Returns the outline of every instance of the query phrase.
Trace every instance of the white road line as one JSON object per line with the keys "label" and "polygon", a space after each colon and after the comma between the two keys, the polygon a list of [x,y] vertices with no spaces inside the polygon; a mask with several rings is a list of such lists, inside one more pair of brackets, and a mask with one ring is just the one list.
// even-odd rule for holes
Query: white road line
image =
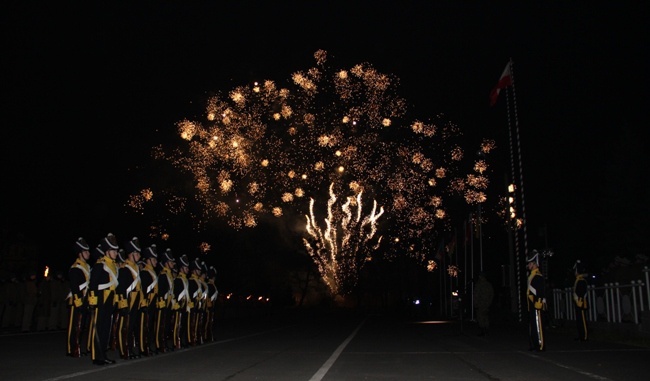
{"label": "white road line", "polygon": [[601,376],[588,372],[582,370],[574,367],[568,366],[558,362],[533,354],[521,351],[518,352],[527,356],[536,358],[536,359],[544,361],[552,364],[556,366],[570,370],[596,380],[605,381],[612,381],[611,379]]}
{"label": "white road line", "polygon": [[325,375],[340,355],[345,348],[354,337],[363,325],[367,319],[366,317],[357,327],[351,334],[333,353],[328,359],[321,367],[310,379],[310,381],[320,381]]}

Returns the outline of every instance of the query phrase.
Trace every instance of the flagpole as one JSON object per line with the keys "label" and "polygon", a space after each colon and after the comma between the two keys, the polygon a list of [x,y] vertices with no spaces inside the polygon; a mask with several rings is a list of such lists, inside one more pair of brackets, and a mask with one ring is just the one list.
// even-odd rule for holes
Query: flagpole
{"label": "flagpole", "polygon": [[[525,204],[524,189],[523,165],[520,134],[519,131],[519,124],[517,107],[516,90],[514,78],[514,72],[512,71],[512,83],[513,105],[517,141],[517,145],[519,169],[519,182],[521,190],[520,195],[521,193],[522,218],[524,238],[524,254],[527,255],[528,253],[527,230],[527,224]],[[510,61],[512,70],[512,58]]]}
{"label": "flagpole", "polygon": [[[439,273],[439,286],[440,298],[439,296],[440,302],[439,309],[442,316],[445,316],[446,312],[444,297],[443,282],[443,274],[442,270],[443,266],[439,264],[440,268]],[[441,259],[438,260],[442,261]]]}
{"label": "flagpole", "polygon": [[445,264],[444,264],[446,253],[444,253],[445,248],[444,247],[444,236],[442,239],[443,248],[442,255],[440,260],[441,262],[441,269],[440,273],[441,277],[441,286],[443,301],[442,307],[443,309],[443,316],[447,316],[447,307],[446,284],[445,274],[444,270]]}
{"label": "flagpole", "polygon": [[[517,277],[517,290],[519,317],[519,321],[522,322],[522,299],[521,294],[522,290],[521,283],[522,281],[520,259],[519,228],[522,227],[523,239],[523,253],[526,257],[528,253],[527,224],[525,205],[523,173],[523,164],[517,107],[516,92],[514,77],[513,63],[512,58],[510,58],[499,80],[490,93],[490,105],[492,106],[496,103],[501,90],[505,88],[506,94],[507,118],[510,149],[510,156],[512,184],[519,183],[512,192],[512,196],[514,199],[514,205],[521,204],[521,217],[519,218],[516,213],[511,215],[513,226],[511,227],[514,234],[515,257]],[[509,88],[512,88],[512,111],[511,109]],[[517,156],[515,161],[515,147]]]}
{"label": "flagpole", "polygon": [[472,294],[471,300],[472,306],[471,311],[471,321],[474,321],[474,307],[473,309],[474,301],[474,278],[475,280],[474,271],[474,231],[475,227],[474,222],[474,216],[472,212],[470,219],[471,228],[470,243],[470,266],[471,270]]}
{"label": "flagpole", "polygon": [[468,244],[468,239],[467,235],[468,227],[468,222],[466,219],[464,222],[464,254],[464,259],[463,263],[464,269],[464,283],[465,295],[467,294],[468,278],[467,280],[468,269],[467,256],[468,252],[467,248]]}
{"label": "flagpole", "polygon": [[456,259],[455,263],[456,267],[456,278],[455,276],[456,282],[456,291],[459,291],[459,289],[460,275],[459,277],[460,268],[458,244],[457,228],[454,228],[454,246],[456,255]]}
{"label": "flagpole", "polygon": [[480,202],[478,205],[478,216],[479,238],[479,271],[482,272],[483,270],[483,250],[482,229],[482,210]]}
{"label": "flagpole", "polygon": [[[464,266],[463,275],[464,275],[463,298],[467,299],[471,302],[468,304],[466,299],[464,302],[463,307],[468,306],[471,311],[474,307],[471,305],[472,301],[471,294],[472,296],[472,290],[467,288],[471,286],[468,280],[468,259],[467,261],[468,253],[468,236],[467,234],[469,227],[468,219],[464,221],[463,228],[463,241],[464,253],[463,268]],[[471,319],[471,313],[470,316]]]}
{"label": "flagpole", "polygon": [[[513,62],[511,57],[509,61],[512,93],[512,110],[510,110],[510,92],[506,86],[506,99],[508,122],[510,141],[511,166],[513,181],[517,181],[517,175],[518,173],[519,194],[521,209],[521,226],[523,234],[523,253],[526,257],[528,252],[527,231],[527,222],[525,210],[524,184],[523,171],[523,165],[519,127]],[[521,285],[522,281],[520,260],[519,237],[517,222],[515,221],[515,242],[517,273],[517,281],[519,321],[522,321],[522,299],[521,295],[522,289]],[[513,147],[513,122],[514,124],[514,136],[516,147],[517,161],[515,162]]]}

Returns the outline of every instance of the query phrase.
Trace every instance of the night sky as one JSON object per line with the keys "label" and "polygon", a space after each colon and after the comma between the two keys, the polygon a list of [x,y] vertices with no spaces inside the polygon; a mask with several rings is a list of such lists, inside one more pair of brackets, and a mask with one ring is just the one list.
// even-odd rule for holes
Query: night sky
{"label": "night sky", "polygon": [[[461,127],[468,139],[495,138],[503,160],[497,167],[509,172],[506,110],[504,98],[491,108],[487,98],[509,59],[513,60],[521,137],[529,247],[554,249],[558,267],[570,266],[577,257],[601,268],[618,254],[630,257],[639,252],[649,253],[643,238],[648,226],[647,152],[648,18],[640,2],[529,2],[525,4],[415,1],[377,2],[279,2],[260,6],[260,2],[201,2],[201,6],[168,2],[123,6],[108,4],[78,7],[49,4],[39,7],[7,0],[0,11],[3,44],[2,97],[2,177],[1,226],[9,240],[18,233],[67,263],[73,241],[83,235],[93,246],[110,231],[125,240],[131,235],[146,237],[146,228],[131,221],[123,208],[128,196],[138,190],[131,172],[148,162],[151,146],[174,141],[175,122],[200,115],[207,94],[264,79],[288,80],[293,72],[311,67],[315,50],[324,49],[339,67],[369,61],[377,70],[399,76],[401,95],[409,101],[409,113],[433,116],[441,112]],[[502,174],[495,176],[493,186],[505,186]],[[232,233],[220,232],[222,241]]]}

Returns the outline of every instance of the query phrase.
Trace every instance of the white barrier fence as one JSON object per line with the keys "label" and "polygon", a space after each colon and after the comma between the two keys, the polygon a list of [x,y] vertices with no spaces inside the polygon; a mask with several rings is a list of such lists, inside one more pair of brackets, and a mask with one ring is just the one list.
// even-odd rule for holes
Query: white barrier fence
{"label": "white barrier fence", "polygon": [[[587,320],[592,321],[601,321],[617,323],[628,322],[640,323],[642,313],[650,307],[650,270],[646,265],[643,270],[645,274],[645,283],[641,280],[632,281],[628,284],[608,283],[601,286],[588,286],[588,309]],[[576,320],[573,298],[573,288],[553,289],[553,317],[558,320]]]}

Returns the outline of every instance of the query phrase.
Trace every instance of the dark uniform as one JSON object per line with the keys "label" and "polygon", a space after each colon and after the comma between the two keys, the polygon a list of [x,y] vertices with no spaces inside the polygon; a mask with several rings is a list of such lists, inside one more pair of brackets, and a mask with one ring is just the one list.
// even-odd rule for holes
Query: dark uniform
{"label": "dark uniform", "polygon": [[[126,257],[124,250],[125,249],[119,248],[117,257],[116,258],[116,263],[118,271],[118,286],[116,287],[114,299],[114,306],[112,314],[112,324],[111,333],[109,341],[109,349],[119,351],[120,314],[124,306],[124,302],[120,303],[121,297],[124,291],[120,286],[119,282],[120,278]],[[125,281],[121,284],[124,285]]]}
{"label": "dark uniform", "polygon": [[90,247],[82,237],[78,238],[73,247],[75,253],[77,254],[77,258],[70,268],[68,273],[70,292],[68,296],[69,312],[69,317],[67,329],[67,349],[66,356],[79,357],[88,353],[88,334],[89,322],[88,305],[86,296],[88,288],[91,268],[87,261],[90,259]]}
{"label": "dark uniform", "polygon": [[139,340],[139,317],[140,305],[142,298],[142,294],[139,267],[137,263],[140,258],[140,254],[141,250],[138,238],[134,237],[124,245],[126,257],[119,271],[117,292],[118,296],[118,310],[119,320],[117,332],[120,355],[123,359],[131,359],[140,357],[139,346],[135,346]]}
{"label": "dark uniform", "polygon": [[577,333],[576,341],[586,341],[588,338],[588,330],[586,313],[588,308],[588,297],[587,299],[588,284],[586,278],[586,270],[579,259],[574,266],[575,280],[573,288],[573,293],[574,307],[576,315]]}
{"label": "dark uniform", "polygon": [[212,266],[210,266],[207,272],[207,285],[206,306],[205,329],[205,339],[208,343],[214,341],[214,323],[216,312],[218,292],[216,285],[216,269]]}
{"label": "dark uniform", "polygon": [[[102,246],[100,242],[95,248],[90,251],[90,259],[88,263],[91,269],[91,275],[92,273],[92,269],[99,259],[105,255],[104,248],[103,250]],[[86,354],[91,354],[91,346],[93,341],[93,337],[94,333],[92,329],[92,316],[90,310],[88,313],[88,324],[86,344],[87,345]]]}
{"label": "dark uniform", "polygon": [[201,263],[201,272],[199,280],[201,287],[201,295],[199,310],[199,318],[197,332],[197,341],[199,345],[207,341],[206,339],[207,329],[206,325],[207,313],[208,289],[208,285],[206,280],[208,269],[206,264],[203,260]]}
{"label": "dark uniform", "polygon": [[539,351],[546,351],[543,329],[544,327],[543,316],[546,309],[545,280],[538,267],[539,253],[534,249],[528,256],[527,261],[527,267],[530,272],[528,277],[527,298],[527,303],[529,315],[529,330],[530,350]]}
{"label": "dark uniform", "polygon": [[105,255],[105,253],[102,247],[101,243],[100,242],[95,249],[91,250],[90,255],[90,259],[88,262],[91,268],[92,270],[92,268],[97,261]]}
{"label": "dark uniform", "polygon": [[169,248],[162,254],[160,262],[163,267],[158,275],[158,292],[156,296],[156,325],[155,329],[156,341],[156,348],[159,353],[163,353],[169,350],[173,349],[173,343],[167,343],[171,340],[173,331],[172,320],[172,315],[171,311],[173,304],[174,292],[173,294],[174,279],[173,270],[175,266],[175,259],[172,254],[172,252]]}
{"label": "dark uniform", "polygon": [[155,348],[151,348],[155,343],[155,328],[156,306],[158,287],[158,276],[155,270],[158,262],[156,249],[156,245],[154,244],[144,250],[143,254],[144,260],[144,267],[141,268],[140,274],[143,296],[140,307],[140,327],[139,346],[141,354],[147,356],[154,352]]}
{"label": "dark uniform", "polygon": [[193,346],[199,344],[201,333],[198,328],[201,326],[201,317],[203,294],[203,288],[201,280],[202,266],[201,261],[197,258],[190,264],[190,271],[191,273],[188,281],[189,293],[190,298],[188,299],[189,309],[188,307],[190,330],[188,344]]}
{"label": "dark uniform", "polygon": [[113,364],[116,360],[109,359],[106,355],[111,334],[112,316],[114,308],[115,292],[118,282],[118,268],[116,262],[119,247],[116,239],[113,234],[109,233],[100,243],[101,247],[105,254],[103,257],[99,258],[92,268],[91,273],[88,294],[88,300],[91,311],[91,357],[94,364],[98,365]]}
{"label": "dark uniform", "polygon": [[187,256],[184,255],[179,258],[180,266],[178,274],[174,280],[173,292],[174,296],[174,302],[172,307],[173,321],[173,341],[175,349],[186,348],[189,344],[191,340],[190,327],[190,310],[193,306],[190,296],[189,281],[187,277],[190,265]]}

